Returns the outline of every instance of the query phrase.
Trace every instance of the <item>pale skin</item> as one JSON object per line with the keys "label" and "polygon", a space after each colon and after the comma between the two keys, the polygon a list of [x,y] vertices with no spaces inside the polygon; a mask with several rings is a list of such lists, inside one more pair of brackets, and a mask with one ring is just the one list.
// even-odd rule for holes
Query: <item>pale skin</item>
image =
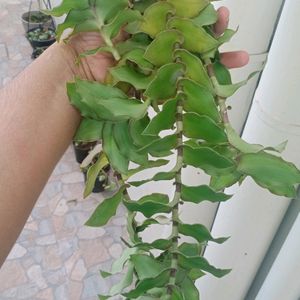
{"label": "pale skin", "polygon": [[[111,56],[100,54],[84,59],[81,65],[77,66],[75,62],[78,53],[98,47],[102,39],[95,33],[88,33],[76,37],[67,45],[62,43],[53,45],[38,59],[33,63],[8,85],[0,91],[0,138],[1,142],[0,153],[0,266],[2,265],[24,226],[39,196],[55,166],[69,145],[80,122],[80,113],[70,105],[66,92],[66,82],[71,81],[76,76],[86,79],[101,81],[105,78],[107,70],[114,62]],[[243,51],[222,54],[222,61],[227,67],[232,68],[242,67],[248,63],[249,57],[247,53]],[[223,7],[219,9],[219,20],[215,27],[216,36],[222,34],[227,26],[229,17],[229,12],[227,8]]]}

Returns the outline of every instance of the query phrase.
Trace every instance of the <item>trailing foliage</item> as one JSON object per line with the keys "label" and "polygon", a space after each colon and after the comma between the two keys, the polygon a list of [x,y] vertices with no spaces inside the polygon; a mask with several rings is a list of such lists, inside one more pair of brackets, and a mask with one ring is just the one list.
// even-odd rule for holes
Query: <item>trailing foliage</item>
{"label": "trailing foliage", "polygon": [[[217,20],[217,13],[209,0],[141,0],[137,1],[117,0],[64,0],[61,5],[53,9],[52,15],[57,16],[67,15],[65,22],[58,27],[57,34],[59,39],[65,29],[72,29],[71,36],[81,32],[96,31],[102,36],[104,44],[93,50],[81,54],[82,57],[100,52],[111,52],[117,63],[110,71],[105,84],[78,79],[68,85],[68,94],[71,102],[81,113],[83,117],[81,125],[75,137],[77,141],[86,142],[102,140],[105,157],[101,155],[90,168],[85,196],[90,194],[97,175],[107,164],[107,158],[117,175],[119,187],[115,194],[100,204],[87,222],[88,226],[103,226],[114,216],[119,205],[123,204],[128,210],[128,231],[130,240],[126,242],[128,247],[119,260],[114,263],[111,273],[101,272],[104,277],[127,270],[123,280],[113,287],[108,295],[100,295],[99,299],[108,299],[116,294],[128,299],[148,300],[153,299],[195,300],[200,298],[194,281],[209,272],[218,278],[225,275],[230,271],[216,268],[200,255],[207,242],[224,243],[227,238],[213,237],[207,228],[200,224],[184,224],[179,218],[179,210],[182,203],[187,202],[198,204],[204,201],[217,202],[227,201],[231,196],[223,193],[223,189],[243,180],[249,175],[256,183],[275,194],[294,198],[296,185],[300,183],[300,172],[294,165],[279,158],[277,153],[285,147],[271,148],[249,144],[242,140],[230,125],[227,114],[226,98],[231,96],[255,74],[251,74],[248,79],[232,85],[229,72],[220,62],[218,48],[233,36],[234,31],[228,30],[220,37],[213,35],[212,26]],[[151,181],[173,181],[175,189],[173,199],[162,193],[153,193],[137,199],[131,199],[127,190],[129,186],[138,187]],[[182,181],[182,169],[190,165],[202,170],[211,177],[210,185],[190,186]],[[172,234],[166,239],[159,239],[150,243],[144,243],[140,235],[149,226],[168,223],[172,225]],[[135,181],[130,177],[146,169],[161,167],[170,161],[170,155],[176,156],[176,164],[168,171],[158,172],[153,177]],[[131,34],[126,41],[115,42],[115,38],[122,29]],[[193,237],[194,243],[179,243],[180,236]],[[143,223],[136,220],[137,212],[144,216]]]}

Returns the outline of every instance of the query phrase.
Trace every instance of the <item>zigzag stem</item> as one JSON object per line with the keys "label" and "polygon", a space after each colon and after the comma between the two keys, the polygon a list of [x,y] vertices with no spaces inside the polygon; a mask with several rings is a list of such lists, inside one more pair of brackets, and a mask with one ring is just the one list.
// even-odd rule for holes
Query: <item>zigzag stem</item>
{"label": "zigzag stem", "polygon": [[[228,112],[226,104],[226,99],[216,95],[216,99],[220,108],[220,109],[222,120],[224,124],[225,125],[230,123],[228,115]],[[216,88],[216,85],[217,79],[213,68],[211,59],[207,58],[208,59],[204,59],[205,64],[207,69],[208,74],[211,80],[214,87]]]}
{"label": "zigzag stem", "polygon": [[[169,295],[172,295],[172,290],[176,283],[176,276],[178,268],[178,244],[179,234],[178,225],[180,221],[179,218],[179,207],[181,198],[182,180],[183,156],[183,98],[184,96],[179,83],[178,87],[177,96],[179,98],[177,102],[176,119],[176,126],[177,142],[176,146],[177,150],[177,160],[175,168],[177,169],[175,180],[175,192],[174,197],[171,203],[172,207],[173,207],[172,212],[172,245],[171,249],[172,255],[170,277],[167,291]],[[181,63],[180,59],[176,58],[176,63]]]}

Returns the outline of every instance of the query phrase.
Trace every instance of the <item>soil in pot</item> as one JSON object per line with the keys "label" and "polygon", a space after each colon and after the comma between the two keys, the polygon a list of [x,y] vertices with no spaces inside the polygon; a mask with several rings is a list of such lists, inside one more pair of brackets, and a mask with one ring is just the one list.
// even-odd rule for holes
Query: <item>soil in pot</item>
{"label": "soil in pot", "polygon": [[33,29],[45,26],[48,27],[52,27],[53,25],[53,21],[52,17],[45,14],[39,11],[29,11],[31,12],[27,12],[22,15],[22,20],[23,26],[26,32],[27,32]]}
{"label": "soil in pot", "polygon": [[27,39],[28,39],[33,49],[40,48],[48,47],[56,41],[55,36],[55,30],[51,28],[39,28],[41,27],[33,29],[27,32]]}
{"label": "soil in pot", "polygon": [[75,154],[76,160],[80,165],[86,157],[89,153],[94,147],[97,143],[98,142],[91,142],[89,143],[73,143],[74,150]]}

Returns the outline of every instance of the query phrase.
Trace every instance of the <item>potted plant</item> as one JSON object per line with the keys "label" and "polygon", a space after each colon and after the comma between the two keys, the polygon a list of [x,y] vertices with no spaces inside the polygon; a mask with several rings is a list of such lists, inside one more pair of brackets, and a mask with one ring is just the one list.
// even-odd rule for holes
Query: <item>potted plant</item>
{"label": "potted plant", "polygon": [[45,26],[48,27],[53,27],[53,21],[52,17],[40,11],[28,11],[23,14],[21,18],[22,19],[22,23],[25,31],[26,32],[30,31],[36,28],[40,28]]}
{"label": "potted plant", "polygon": [[[77,150],[77,160],[80,164],[81,169],[84,175],[84,179],[86,183],[86,186],[84,192],[84,197],[86,197],[93,192],[94,193],[99,193],[109,189],[114,188],[115,185],[111,182],[109,173],[111,169],[107,158],[103,152],[101,144],[96,144],[96,142],[90,142],[85,144],[86,147],[89,146],[86,150],[75,148],[75,150],[75,154]],[[73,145],[75,146],[79,142],[74,142]],[[79,153],[78,150],[82,150]]]}
{"label": "potted plant", "polygon": [[38,27],[33,29],[32,29],[27,32],[27,38],[31,45],[33,49],[45,49],[55,42],[56,41],[55,34],[55,30],[51,28],[45,27]]}
{"label": "potted plant", "polygon": [[[91,55],[101,51],[110,52],[117,62],[104,83],[76,79],[67,85],[70,102],[84,115],[78,133],[82,142],[90,140],[90,136],[96,134],[103,144],[103,153],[89,167],[91,175],[87,180],[87,186],[93,184],[95,176],[100,173],[107,159],[115,173],[118,187],[114,195],[103,201],[97,208],[86,224],[90,226],[103,226],[114,216],[119,205],[124,205],[128,212],[128,240],[123,239],[127,247],[119,260],[114,263],[111,272],[101,272],[104,277],[126,270],[126,274],[120,282],[112,288],[108,295],[101,295],[98,299],[107,299],[119,294],[126,299],[177,299],[199,300],[199,293],[194,282],[208,272],[219,278],[231,271],[214,267],[201,255],[208,241],[223,244],[228,238],[213,237],[207,228],[200,224],[186,224],[180,218],[181,203],[188,202],[198,204],[204,201],[218,202],[227,201],[232,197],[224,193],[224,189],[236,183],[242,183],[247,176],[252,177],[257,184],[275,194],[292,198],[296,193],[296,185],[300,183],[300,171],[292,163],[284,161],[279,155],[284,147],[267,147],[243,141],[232,127],[228,118],[226,99],[232,95],[256,73],[250,75],[248,79],[238,83],[232,83],[229,71],[220,63],[219,47],[230,40],[236,31],[227,30],[219,37],[215,36],[212,29],[217,20],[217,13],[209,0],[147,0],[133,1],[121,0],[103,2],[98,0],[74,2],[64,0],[61,5],[51,11],[53,16],[67,15],[65,22],[56,29],[59,40],[65,28],[73,29],[72,35],[82,31],[94,31],[102,35],[105,45],[81,55]],[[174,186],[173,198],[156,191],[139,199],[131,199],[129,187],[141,187],[151,181],[171,181]],[[151,242],[145,242],[140,234],[152,224],[165,224],[167,220],[171,224],[172,230],[169,238],[161,238]],[[210,183],[192,186],[187,182],[183,182],[182,171],[187,165],[201,170],[211,177]],[[127,31],[130,35],[126,41],[113,40],[121,30]],[[156,171],[151,177],[132,176],[150,168]],[[183,243],[179,240],[183,235],[193,238],[195,242]],[[143,220],[137,219],[137,214],[143,215]],[[174,161],[172,168],[166,165]]]}

